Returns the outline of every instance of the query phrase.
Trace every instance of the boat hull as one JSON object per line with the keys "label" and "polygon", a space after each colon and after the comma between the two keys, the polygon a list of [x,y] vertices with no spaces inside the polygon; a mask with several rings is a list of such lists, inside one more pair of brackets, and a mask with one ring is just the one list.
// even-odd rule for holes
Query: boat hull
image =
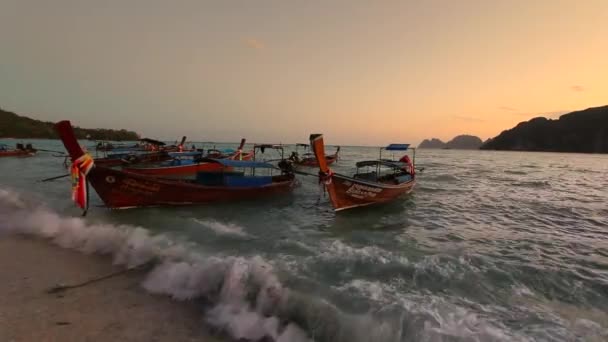
{"label": "boat hull", "polygon": [[9,151],[4,151],[0,152],[0,157],[28,157],[33,156],[37,153],[35,151],[17,150],[11,150]]}
{"label": "boat hull", "polygon": [[165,179],[123,172],[113,169],[101,167],[94,167],[87,177],[90,183],[104,203],[108,208],[119,209],[153,206],[202,204],[206,203],[249,199],[289,192],[295,185],[295,178],[286,176],[284,180],[274,182],[268,185],[260,187],[239,187],[205,186],[189,181]]}
{"label": "boat hull", "polygon": [[336,211],[365,206],[384,203],[392,201],[401,196],[411,192],[415,184],[415,180],[395,185],[380,183],[362,181],[357,179],[337,174],[333,174],[328,182],[326,182],[326,187],[332,204]]}
{"label": "boat hull", "polygon": [[203,172],[218,171],[225,169],[221,164],[204,162],[202,163],[196,163],[184,165],[167,166],[157,167],[140,167],[142,168],[135,167],[131,167],[123,168],[123,171],[143,175],[159,176],[184,175],[194,175],[199,172]]}

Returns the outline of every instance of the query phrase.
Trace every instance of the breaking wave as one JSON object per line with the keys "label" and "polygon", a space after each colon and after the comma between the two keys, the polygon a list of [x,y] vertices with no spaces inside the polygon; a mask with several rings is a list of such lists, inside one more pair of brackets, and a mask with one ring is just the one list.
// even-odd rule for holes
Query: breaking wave
{"label": "breaking wave", "polygon": [[37,202],[26,199],[12,191],[0,189],[0,234],[20,234],[46,239],[61,247],[75,250],[88,254],[98,254],[110,256],[115,264],[130,268],[154,261],[155,267],[143,278],[142,287],[151,293],[167,295],[177,300],[205,299],[205,304],[203,308],[205,322],[236,340],[289,342],[318,341],[401,341],[399,324],[391,324],[363,315],[350,315],[343,313],[327,301],[289,290],[279,280],[272,265],[259,256],[249,258],[208,256],[200,251],[178,244],[166,235],[151,235],[148,230],[136,226],[87,223],[84,219],[63,217]]}

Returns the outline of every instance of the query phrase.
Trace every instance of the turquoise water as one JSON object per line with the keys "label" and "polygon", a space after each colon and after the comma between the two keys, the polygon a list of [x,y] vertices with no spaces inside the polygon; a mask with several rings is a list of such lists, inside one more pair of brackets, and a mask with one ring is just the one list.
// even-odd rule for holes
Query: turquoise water
{"label": "turquoise water", "polygon": [[[206,298],[200,313],[206,322],[236,339],[261,340],[265,334],[277,340],[354,341],[608,341],[608,155],[441,150],[417,150],[416,163],[424,169],[412,195],[387,205],[334,214],[315,177],[299,176],[300,186],[290,195],[255,201],[200,206],[112,211],[96,207],[102,202],[93,195],[90,212],[84,220],[72,219],[81,213],[70,201],[68,179],[38,184],[36,180],[66,173],[61,159],[44,152],[33,158],[0,158],[0,229],[27,232],[50,237],[67,247],[112,253],[119,250],[108,245],[128,239],[139,255],[162,254],[163,266],[155,270],[144,283],[144,288],[155,293],[166,293],[177,298]],[[377,147],[342,147],[341,158],[334,170],[352,174],[355,161],[377,157]],[[33,141],[35,147],[62,150],[60,141]],[[108,239],[113,230],[125,233]],[[101,241],[83,247],[87,239]],[[267,160],[278,156],[267,152]]]}

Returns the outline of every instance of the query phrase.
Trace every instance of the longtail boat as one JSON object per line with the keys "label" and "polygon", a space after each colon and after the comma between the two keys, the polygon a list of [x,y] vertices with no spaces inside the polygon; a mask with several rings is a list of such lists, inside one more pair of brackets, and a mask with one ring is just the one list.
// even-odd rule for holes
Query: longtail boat
{"label": "longtail boat", "polygon": [[236,150],[228,149],[221,150],[213,148],[214,149],[208,149],[205,157],[209,158],[218,159],[246,160],[252,160],[254,156],[254,150],[245,152],[244,153],[243,149],[246,142],[246,138],[242,138],[239,146]]}
{"label": "longtail boat", "polygon": [[[297,166],[302,166],[315,167],[319,166],[315,154],[311,152],[304,153],[301,157],[298,152],[298,147],[304,147],[305,151],[309,146],[309,144],[299,143],[296,146],[296,150],[292,152],[292,153],[289,159]],[[339,154],[340,150],[340,146],[337,146],[336,150],[334,154],[325,156],[326,164],[330,165],[337,161]]]}
{"label": "longtail boat", "polygon": [[224,168],[224,166],[214,162],[210,162],[209,159],[245,160],[250,160],[254,155],[254,151],[243,154],[242,149],[246,139],[242,139],[239,149],[228,154],[223,154],[218,150],[213,150],[220,153],[208,153],[203,157],[203,152],[193,152],[169,153],[171,160],[167,160],[159,165],[140,165],[123,167],[123,171],[139,174],[159,176],[176,176],[193,175],[199,172],[207,172],[218,171]]}
{"label": "longtail boat", "polygon": [[168,152],[162,151],[157,152],[152,152],[136,154],[134,153],[123,156],[110,156],[103,158],[95,158],[95,164],[99,166],[105,166],[109,167],[114,166],[121,166],[139,164],[145,164],[150,163],[161,162],[169,160],[173,158]]}
{"label": "longtail boat", "polygon": [[0,157],[27,157],[32,156],[36,154],[37,150],[33,148],[31,144],[24,145],[18,142],[15,149],[9,148],[9,146],[4,144],[0,144]]}
{"label": "longtail boat", "polygon": [[207,160],[225,167],[251,169],[254,175],[247,175],[243,172],[239,172],[223,170],[215,173],[205,173],[197,175],[196,179],[188,180],[180,180],[159,178],[136,174],[96,165],[91,156],[83,152],[76,139],[70,121],[61,121],[54,126],[57,131],[72,160],[73,199],[86,211],[88,207],[88,184],[90,183],[106,206],[113,209],[167,205],[184,205],[237,200],[252,198],[291,191],[295,184],[295,178],[292,172],[281,170],[280,174],[276,175],[263,176],[255,175],[255,169],[261,168],[271,171],[276,169],[272,164],[247,161],[221,160]]}
{"label": "longtail boat", "polygon": [[168,155],[171,153],[181,153],[184,149],[184,145],[186,138],[184,135],[179,145],[166,146],[166,144],[157,140],[146,138],[140,139],[140,144],[130,148],[114,148],[109,152],[104,150],[105,157],[95,159],[96,164],[102,166],[123,166],[161,162],[174,158],[175,156]]}
{"label": "longtail boat", "polygon": [[[323,183],[329,195],[331,203],[336,211],[388,202],[412,191],[415,184],[415,166],[407,154],[397,161],[382,158],[382,151],[407,151],[410,144],[392,144],[380,150],[380,156],[378,160],[361,161],[356,164],[358,170],[352,177],[335,173],[328,167],[325,157],[323,136],[319,134],[312,134],[310,138],[312,148],[319,165],[319,181]],[[360,172],[360,168],[366,168],[365,172]]]}
{"label": "longtail boat", "polygon": [[96,151],[102,151],[125,150],[141,150],[141,146],[138,144],[130,145],[122,144],[118,144],[105,141],[101,141],[97,143],[95,147]]}

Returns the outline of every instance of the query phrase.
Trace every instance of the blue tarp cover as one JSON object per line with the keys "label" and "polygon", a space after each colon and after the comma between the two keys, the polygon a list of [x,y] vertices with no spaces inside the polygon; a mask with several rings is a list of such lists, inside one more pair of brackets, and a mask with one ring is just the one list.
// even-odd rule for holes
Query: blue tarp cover
{"label": "blue tarp cover", "polygon": [[225,176],[225,185],[231,187],[257,187],[267,185],[272,183],[272,176],[245,176],[247,177],[241,176]]}
{"label": "blue tarp cover", "polygon": [[390,151],[405,151],[409,148],[410,144],[391,144],[386,147],[383,149]]}

